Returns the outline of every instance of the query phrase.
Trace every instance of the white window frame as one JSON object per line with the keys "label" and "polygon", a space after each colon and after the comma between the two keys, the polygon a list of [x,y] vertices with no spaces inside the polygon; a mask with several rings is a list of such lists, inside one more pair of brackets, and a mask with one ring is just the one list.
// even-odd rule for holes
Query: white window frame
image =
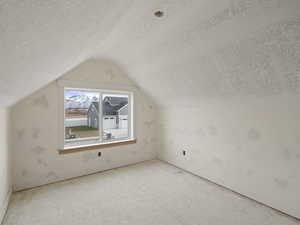
{"label": "white window frame", "polygon": [[[113,88],[107,89],[102,87],[96,88],[95,85],[87,84],[75,84],[69,81],[58,81],[59,91],[59,96],[58,94],[60,106],[59,115],[59,128],[60,126],[59,133],[59,149],[69,149],[81,147],[85,147],[97,145],[104,145],[110,143],[127,142],[125,141],[135,140],[134,132],[135,128],[134,118],[135,114],[134,98],[134,91],[126,89]],[[68,140],[66,145],[65,134],[65,108],[64,110],[65,99],[64,90],[74,90],[95,92],[99,92],[99,136],[97,137],[80,138],[78,139]],[[103,140],[103,137],[100,135],[103,135],[102,112],[102,98],[103,94],[107,95],[112,94],[128,95],[128,106],[129,104],[128,113],[128,137],[124,138],[120,138],[112,140]],[[87,141],[91,141],[88,144]]]}

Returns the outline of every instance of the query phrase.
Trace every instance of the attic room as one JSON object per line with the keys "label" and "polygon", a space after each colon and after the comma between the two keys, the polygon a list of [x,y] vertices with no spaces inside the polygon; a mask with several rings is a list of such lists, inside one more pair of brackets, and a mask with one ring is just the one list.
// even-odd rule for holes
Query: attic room
{"label": "attic room", "polygon": [[97,0],[54,0],[48,1],[26,0],[0,0],[0,225],[74,225],[115,224],[144,225],[293,225],[300,224],[300,37],[300,0],[294,0]]}

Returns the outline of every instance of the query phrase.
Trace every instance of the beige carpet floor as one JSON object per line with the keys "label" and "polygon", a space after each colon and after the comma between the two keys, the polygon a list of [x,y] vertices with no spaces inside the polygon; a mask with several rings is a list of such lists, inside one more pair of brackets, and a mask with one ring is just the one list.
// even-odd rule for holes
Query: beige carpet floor
{"label": "beige carpet floor", "polygon": [[135,165],[112,170],[45,186],[13,194],[3,225],[120,225],[124,224],[133,225],[292,225],[300,223],[273,210],[206,181],[200,178],[160,161],[153,160]]}

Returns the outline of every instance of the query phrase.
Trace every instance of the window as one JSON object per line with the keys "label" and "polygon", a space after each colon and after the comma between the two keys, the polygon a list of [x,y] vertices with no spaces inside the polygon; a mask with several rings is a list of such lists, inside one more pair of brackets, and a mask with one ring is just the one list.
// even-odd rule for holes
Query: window
{"label": "window", "polygon": [[64,147],[66,148],[74,146],[86,146],[125,140],[133,139],[132,116],[133,94],[129,92],[108,91],[68,88],[64,88]]}

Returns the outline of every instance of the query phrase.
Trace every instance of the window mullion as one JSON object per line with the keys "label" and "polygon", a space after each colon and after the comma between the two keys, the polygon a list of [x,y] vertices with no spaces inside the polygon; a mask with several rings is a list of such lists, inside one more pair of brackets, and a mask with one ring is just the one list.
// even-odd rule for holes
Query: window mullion
{"label": "window mullion", "polygon": [[99,92],[99,97],[100,95],[99,102],[99,122],[98,120],[99,126],[99,138],[102,143],[103,141],[103,118],[102,120],[103,116],[102,114],[103,114],[102,106],[103,108],[102,103],[102,92]]}
{"label": "window mullion", "polygon": [[130,95],[128,95],[128,108],[127,123],[127,129],[128,137],[129,139],[132,135],[132,129],[131,125],[132,117],[131,119],[132,113],[132,108],[131,110],[132,100],[131,98],[133,97]]}

